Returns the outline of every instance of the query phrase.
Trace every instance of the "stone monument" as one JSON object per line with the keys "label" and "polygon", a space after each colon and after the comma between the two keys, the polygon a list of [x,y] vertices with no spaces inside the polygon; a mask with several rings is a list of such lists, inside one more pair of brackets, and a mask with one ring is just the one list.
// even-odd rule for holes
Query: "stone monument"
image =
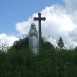
{"label": "stone monument", "polygon": [[36,26],[33,22],[31,25],[31,28],[30,28],[28,36],[29,40],[29,48],[33,50],[32,51],[36,54],[38,53],[38,49],[39,45],[38,44],[38,33],[36,29]]}

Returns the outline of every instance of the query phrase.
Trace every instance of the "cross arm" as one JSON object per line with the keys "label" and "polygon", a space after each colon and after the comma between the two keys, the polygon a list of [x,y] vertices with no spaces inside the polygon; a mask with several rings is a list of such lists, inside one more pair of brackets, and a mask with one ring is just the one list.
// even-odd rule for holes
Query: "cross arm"
{"label": "cross arm", "polygon": [[45,21],[46,19],[47,18],[43,17],[40,19]]}
{"label": "cross arm", "polygon": [[46,18],[44,17],[40,18],[34,17],[34,21],[39,20],[44,20],[45,22]]}
{"label": "cross arm", "polygon": [[35,17],[34,16],[34,21],[39,20],[39,18]]}

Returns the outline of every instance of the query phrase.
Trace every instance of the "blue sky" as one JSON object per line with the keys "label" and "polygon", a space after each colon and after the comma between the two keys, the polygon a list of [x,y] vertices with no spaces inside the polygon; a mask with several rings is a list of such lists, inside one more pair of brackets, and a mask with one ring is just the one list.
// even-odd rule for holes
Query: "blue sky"
{"label": "blue sky", "polygon": [[32,14],[37,13],[44,9],[46,6],[50,6],[55,4],[59,4],[64,6],[64,2],[61,0],[0,0],[0,34],[5,33],[8,35],[14,34],[15,35],[19,33],[16,31],[16,25],[14,25],[18,22],[26,21],[31,15],[32,17]]}

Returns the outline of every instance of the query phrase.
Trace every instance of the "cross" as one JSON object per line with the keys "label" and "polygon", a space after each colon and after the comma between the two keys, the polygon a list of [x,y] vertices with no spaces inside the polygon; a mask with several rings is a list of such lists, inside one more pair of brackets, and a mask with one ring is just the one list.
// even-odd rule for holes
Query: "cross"
{"label": "cross", "polygon": [[44,20],[45,22],[46,18],[45,17],[41,17],[41,13],[38,13],[38,17],[34,17],[34,21],[38,20],[39,24],[39,48],[41,45],[41,21]]}

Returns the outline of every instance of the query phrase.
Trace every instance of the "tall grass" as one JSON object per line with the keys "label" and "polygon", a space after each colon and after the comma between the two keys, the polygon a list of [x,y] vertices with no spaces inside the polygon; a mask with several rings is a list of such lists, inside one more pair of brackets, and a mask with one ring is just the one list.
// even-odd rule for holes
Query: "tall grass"
{"label": "tall grass", "polygon": [[55,48],[54,47],[51,43],[43,41],[42,46],[39,51],[39,54],[35,54],[27,47],[25,48],[21,47],[20,49],[16,49],[16,47],[14,46],[7,51],[7,53],[3,52],[0,52],[0,77],[77,77],[77,49],[71,50],[62,50],[64,49],[59,50]]}

